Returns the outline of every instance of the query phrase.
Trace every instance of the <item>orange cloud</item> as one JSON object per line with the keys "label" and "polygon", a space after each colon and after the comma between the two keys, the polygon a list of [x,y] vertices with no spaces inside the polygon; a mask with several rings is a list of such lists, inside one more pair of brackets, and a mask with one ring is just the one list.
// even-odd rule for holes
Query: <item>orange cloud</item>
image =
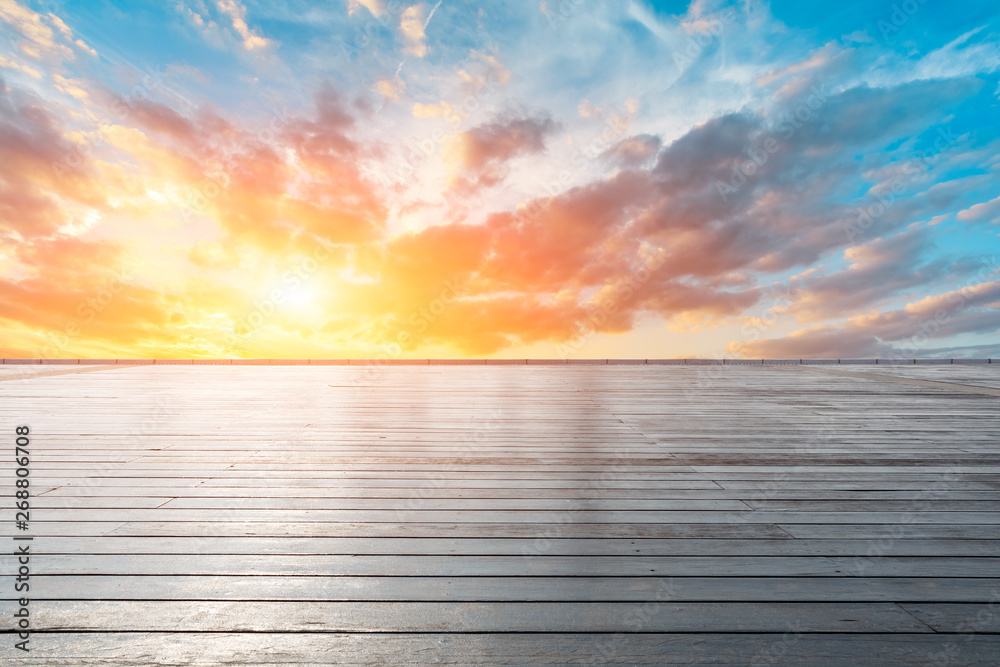
{"label": "orange cloud", "polygon": [[10,89],[0,80],[0,206],[0,239],[26,239],[53,234],[73,220],[67,206],[77,204],[86,207],[103,207],[105,195],[104,189],[93,164],[82,147],[70,140],[52,115],[40,105],[40,101],[28,94]]}

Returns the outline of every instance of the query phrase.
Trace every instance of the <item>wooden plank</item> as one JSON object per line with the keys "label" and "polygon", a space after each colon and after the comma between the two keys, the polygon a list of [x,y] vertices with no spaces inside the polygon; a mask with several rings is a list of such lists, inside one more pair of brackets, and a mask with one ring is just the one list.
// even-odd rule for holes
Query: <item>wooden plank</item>
{"label": "wooden plank", "polygon": [[[427,601],[449,602],[530,601],[593,602],[657,602],[663,595],[663,579],[652,577],[513,577],[335,576],[203,575],[114,575],[41,575],[32,578],[32,600],[135,600],[139,591],[143,600]],[[993,578],[933,578],[927,577],[829,578],[788,576],[764,577],[672,577],[669,584],[671,602],[759,602],[776,601],[799,602],[991,602]]]}
{"label": "wooden plank", "polygon": [[[575,488],[449,488],[429,486],[367,487],[329,487],[275,486],[254,488],[251,492],[240,486],[101,486],[61,486],[39,491],[32,506],[50,508],[73,506],[80,500],[114,502],[118,506],[127,506],[131,498],[245,499],[294,498],[384,498],[405,500],[410,498],[439,499],[564,499],[701,500],[738,499],[751,505],[761,500],[844,500],[855,501],[890,500],[919,502],[919,497],[910,490],[879,490],[871,491],[816,488],[768,487],[765,493],[746,494],[745,490],[716,488],[704,489],[633,489],[581,487]],[[978,501],[1000,501],[1000,490],[949,490],[934,491],[933,498],[943,501],[973,500]]]}
{"label": "wooden plank", "polygon": [[[751,499],[743,502],[757,510],[770,511],[811,512],[843,512],[847,511],[900,512],[929,509],[936,512],[993,512],[1000,511],[1000,500],[974,500],[968,499],[952,500],[928,494],[925,498],[915,494],[906,500],[847,500],[843,499],[805,500],[757,500]],[[184,500],[185,503],[196,503],[202,500]],[[180,501],[172,499],[166,506]]]}
{"label": "wooden plank", "polygon": [[1000,557],[1000,540],[974,539],[897,539],[889,540],[837,539],[773,539],[733,539],[723,536],[713,539],[691,537],[668,539],[630,537],[625,539],[612,537],[568,539],[561,537],[515,538],[459,537],[312,537],[295,536],[273,537],[260,536],[250,537],[198,536],[189,537],[135,536],[110,535],[99,537],[74,537],[46,536],[31,546],[34,554],[215,554],[226,555],[299,554],[326,555],[468,555],[631,556],[849,556],[870,557],[880,555],[905,556],[967,556]]}
{"label": "wooden plank", "polygon": [[934,380],[920,379],[887,373],[872,373],[853,371],[846,371],[810,366],[789,367],[806,371],[852,378],[859,378],[876,381],[896,383],[919,387],[924,387],[948,391],[960,392],[990,396],[1000,396],[1000,388],[987,387]]}
{"label": "wooden plank", "polygon": [[[794,626],[802,632],[930,633],[934,632],[893,603],[656,603],[656,613],[650,615],[640,603],[483,603],[371,602],[153,601],[49,601],[33,614],[33,627],[43,631],[120,631],[125,629],[143,632],[286,632],[306,627],[312,632],[616,632],[622,630],[622,619],[642,615],[647,619],[641,628],[647,632],[698,632],[709,626],[719,632],[786,632]],[[0,600],[3,629],[11,629],[14,605]]]}
{"label": "wooden plank", "polygon": [[988,601],[977,603],[958,603],[954,602],[944,603],[909,603],[903,606],[907,612],[937,632],[959,633],[969,636],[980,634],[1000,634],[1000,613],[998,613],[997,604],[1000,600],[1000,590],[993,581],[990,585],[994,587],[990,592]]}
{"label": "wooden plank", "polygon": [[461,524],[472,523],[568,523],[633,524],[706,523],[739,524],[886,524],[902,523],[925,524],[1000,524],[1000,513],[985,511],[907,511],[885,512],[846,511],[842,512],[805,512],[701,510],[686,511],[628,510],[624,511],[587,509],[585,500],[575,507],[568,507],[563,511],[533,510],[427,510],[406,508],[381,510],[312,510],[260,509],[235,507],[228,510],[210,509],[173,509],[165,507],[153,509],[46,509],[43,520],[34,521],[43,530],[46,522],[88,521],[93,522],[210,522],[231,521],[356,523],[375,523],[396,522]]}
{"label": "wooden plank", "polygon": [[966,525],[947,524],[919,525],[904,523],[884,523],[863,525],[833,524],[781,524],[780,529],[795,539],[862,539],[871,540],[877,543],[886,541],[893,542],[903,539],[962,539],[966,540],[985,539],[1000,539],[1000,526],[995,524],[989,525],[970,524]]}
{"label": "wooden plank", "polygon": [[[98,489],[124,486],[133,487],[139,482],[146,482],[143,486],[151,489],[170,488],[183,484],[204,488],[218,487],[248,489],[299,488],[317,487],[322,490],[333,488],[331,493],[341,489],[377,489],[412,490],[416,493],[428,492],[437,489],[457,489],[463,492],[482,489],[587,489],[603,490],[610,489],[638,490],[699,489],[718,489],[722,487],[710,480],[696,479],[683,481],[667,480],[652,481],[600,480],[599,484],[587,485],[590,480],[562,479],[512,479],[508,478],[446,479],[423,477],[419,478],[355,479],[315,477],[287,478],[276,475],[271,478],[246,478],[178,477],[130,476],[89,478],[46,478],[40,483],[47,487],[57,484],[61,488]],[[242,491],[243,495],[256,492]]]}
{"label": "wooden plank", "polygon": [[[238,498],[239,510],[326,510],[338,513],[353,510],[371,510],[414,511],[437,510],[506,512],[523,510],[535,512],[558,511],[669,511],[686,510],[695,511],[750,510],[751,506],[737,499],[657,499],[647,500],[579,497],[560,499],[526,498],[519,499],[497,498],[484,499],[474,498],[444,499],[421,498],[416,493],[408,497],[384,499],[370,498],[337,499],[329,498]],[[209,509],[233,510],[233,498],[173,498],[175,499],[145,501],[145,507],[159,501],[156,508],[166,510]],[[955,501],[972,505],[964,510],[986,510],[998,508],[1000,504],[982,500],[981,507],[976,507],[975,501]],[[912,508],[914,504],[908,503],[907,508]]]}
{"label": "wooden plank", "polygon": [[429,633],[394,634],[276,633],[47,633],[28,656],[18,656],[18,664],[61,667],[106,666],[134,667],[137,654],[145,665],[212,664],[271,665],[284,664],[335,665],[413,665],[415,660],[447,665],[544,665],[551,664],[692,665],[696,664],[765,665],[837,667],[847,664],[916,665],[951,664],[993,666],[1000,651],[1000,636],[977,635],[972,642],[949,634],[808,634],[795,623],[778,634],[761,634],[700,632],[695,634],[659,633],[564,634],[552,633],[455,634]]}
{"label": "wooden plank", "polygon": [[[276,554],[239,556],[203,554],[190,555],[130,554],[110,556],[86,554],[46,556],[31,570],[39,575],[94,574],[147,575],[223,575],[251,574],[299,576],[317,573],[356,576],[500,576],[515,573],[519,576],[730,576],[821,576],[840,577],[862,572],[867,576],[986,577],[1000,577],[1000,557],[903,557],[728,556],[551,556],[544,553],[540,555],[510,556],[394,556],[282,555]],[[16,556],[3,554],[0,558],[0,564],[10,572],[16,567]]]}
{"label": "wooden plank", "polygon": [[[39,538],[52,535],[69,536],[102,536],[109,535],[141,537],[146,536],[289,536],[406,537],[448,538],[459,537],[539,538],[563,537],[664,538],[692,537],[710,539],[719,538],[757,539],[762,538],[791,538],[787,530],[769,524],[586,524],[567,521],[547,524],[505,523],[412,523],[397,521],[380,523],[322,522],[250,522],[235,520],[204,522],[67,521],[63,522],[32,521],[32,534]],[[1000,526],[969,526],[965,533],[975,532],[977,538],[994,539],[991,535],[1000,536]],[[871,533],[881,535],[887,530],[876,526]],[[955,532],[963,526],[944,526]]]}
{"label": "wooden plank", "polygon": [[36,370],[39,367],[30,366],[31,371],[11,370],[0,374],[0,382],[33,381],[43,378],[68,375],[98,371],[111,370],[123,368],[120,366],[103,364],[105,365],[96,365],[79,368],[52,369]]}
{"label": "wooden plank", "polygon": [[999,645],[989,623],[957,652],[945,635],[963,636],[966,613],[988,613],[1000,575],[1000,459],[996,397],[941,386],[1000,387],[999,369],[867,369],[905,382],[803,373],[780,368],[625,366],[596,367],[143,367],[0,384],[0,419],[33,424],[32,573],[40,626],[54,631],[35,635],[52,664],[138,664],[229,661],[412,664],[413,656],[453,664],[607,663],[854,664],[994,664]]}

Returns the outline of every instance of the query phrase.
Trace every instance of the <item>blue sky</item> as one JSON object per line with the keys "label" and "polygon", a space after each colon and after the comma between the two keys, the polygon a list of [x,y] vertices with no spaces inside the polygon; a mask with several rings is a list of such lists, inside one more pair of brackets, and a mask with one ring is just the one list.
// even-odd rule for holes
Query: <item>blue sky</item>
{"label": "blue sky", "polygon": [[[992,2],[933,3],[668,2],[575,0],[509,3],[344,1],[0,2],[0,76],[4,83],[0,179],[0,236],[4,237],[0,339],[8,356],[234,356],[746,356],[751,357],[1000,356],[1000,123],[1000,10]],[[108,266],[135,265],[114,303],[83,323],[78,306],[108,282]],[[288,266],[298,266],[318,244],[332,252],[319,269],[295,281],[293,298],[280,286]],[[463,294],[441,301],[449,280],[463,284]],[[440,314],[415,316],[437,300]],[[55,248],[78,258],[67,265]]]}

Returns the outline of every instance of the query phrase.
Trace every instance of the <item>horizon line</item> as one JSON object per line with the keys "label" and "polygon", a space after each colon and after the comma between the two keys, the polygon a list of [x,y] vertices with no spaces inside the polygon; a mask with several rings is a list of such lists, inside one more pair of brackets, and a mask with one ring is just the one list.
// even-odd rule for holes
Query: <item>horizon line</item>
{"label": "horizon line", "polygon": [[384,358],[308,359],[238,358],[141,359],[131,358],[110,359],[92,358],[1,358],[0,365],[90,365],[94,364],[113,365],[274,365],[281,366],[304,365],[343,366],[402,365],[734,365],[917,365],[992,364],[992,358],[873,357],[869,358],[771,358],[771,359],[722,358],[661,358],[657,359],[609,358],[558,359],[554,358],[454,358],[432,359]]}

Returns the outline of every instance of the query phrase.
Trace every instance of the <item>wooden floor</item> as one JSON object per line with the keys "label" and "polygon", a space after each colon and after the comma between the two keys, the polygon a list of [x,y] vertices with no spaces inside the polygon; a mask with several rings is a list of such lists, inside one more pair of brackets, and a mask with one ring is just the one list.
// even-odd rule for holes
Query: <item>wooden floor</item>
{"label": "wooden floor", "polygon": [[1000,665],[1000,365],[927,367],[547,366],[310,367],[178,366],[0,367],[5,535],[13,536],[14,425],[32,428],[31,652],[14,651],[13,548],[4,547],[1,663],[60,665],[309,664],[577,664]]}

